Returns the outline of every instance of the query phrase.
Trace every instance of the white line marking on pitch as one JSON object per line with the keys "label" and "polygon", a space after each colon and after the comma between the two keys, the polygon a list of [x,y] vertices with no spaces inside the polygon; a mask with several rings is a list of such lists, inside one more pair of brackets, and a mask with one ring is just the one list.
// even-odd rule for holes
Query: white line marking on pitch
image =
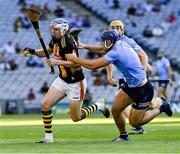
{"label": "white line marking on pitch", "polygon": [[[73,124],[77,125],[96,124],[114,124],[114,120],[111,118],[109,119],[87,119],[82,121],[76,122],[76,123],[71,120],[71,119],[53,120],[53,125],[57,125],[61,124],[66,125],[75,125]],[[18,126],[25,125],[23,126],[34,125],[43,125],[43,121],[41,120],[28,120],[24,121],[24,120],[6,121],[0,120],[0,126]],[[163,122],[161,123],[168,122],[180,122],[180,118],[158,118],[154,119],[151,123],[156,123],[161,122],[159,123]]]}

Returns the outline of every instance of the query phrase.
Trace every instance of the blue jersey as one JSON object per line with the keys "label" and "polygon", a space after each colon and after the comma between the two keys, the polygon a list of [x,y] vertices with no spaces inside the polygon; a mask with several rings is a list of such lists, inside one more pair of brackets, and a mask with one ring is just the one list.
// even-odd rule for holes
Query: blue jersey
{"label": "blue jersey", "polygon": [[114,48],[104,55],[105,61],[106,59],[109,63],[113,63],[116,66],[117,70],[123,74],[123,76],[126,80],[129,87],[135,87],[142,83],[142,82],[146,77],[146,73],[141,63],[137,54],[133,48],[124,40],[123,39],[118,41],[117,41],[114,47]]}
{"label": "blue jersey", "polygon": [[[133,48],[136,53],[140,52],[141,50],[142,52],[142,48],[134,41],[135,40],[124,35],[120,37],[119,36],[119,40],[125,41],[129,46]],[[117,72],[119,73],[114,72],[115,74],[112,75],[117,77],[115,78],[122,78],[123,76],[121,72]]]}
{"label": "blue jersey", "polygon": [[137,51],[137,53],[141,51],[143,49],[134,41],[135,40],[124,35],[120,37],[119,40],[125,41],[127,44],[135,50],[136,53]]}
{"label": "blue jersey", "polygon": [[168,67],[170,66],[169,60],[167,58],[163,57],[161,59],[157,61],[156,65],[157,69],[157,71],[159,79],[168,79],[169,77],[168,71]]}

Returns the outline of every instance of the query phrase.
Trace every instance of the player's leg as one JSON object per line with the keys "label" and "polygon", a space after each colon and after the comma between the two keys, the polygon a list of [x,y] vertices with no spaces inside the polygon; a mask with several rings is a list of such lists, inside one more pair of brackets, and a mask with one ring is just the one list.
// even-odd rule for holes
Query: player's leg
{"label": "player's leg", "polygon": [[139,126],[141,126],[149,122],[162,112],[165,112],[167,116],[172,116],[173,113],[171,109],[170,104],[165,98],[161,98],[156,99],[157,101],[161,100],[162,104],[160,107],[161,108],[155,108],[151,110],[146,111],[148,110],[146,109],[140,110],[132,108],[130,115],[130,119],[129,120],[130,124],[134,127]]}
{"label": "player's leg", "polygon": [[108,108],[106,106],[103,99],[98,99],[97,102],[91,105],[86,107],[82,107],[83,101],[80,101],[70,100],[70,107],[71,119],[75,122],[79,121],[88,117],[93,113],[97,111],[97,110],[103,113],[103,114],[107,119],[110,115],[110,112]]}
{"label": "player's leg", "polygon": [[169,95],[167,94],[167,90],[168,89],[164,88],[163,95],[168,101],[169,99]]}
{"label": "player's leg", "polygon": [[[161,98],[162,104],[160,107],[161,108],[155,108],[151,110],[147,110],[148,106],[149,106],[149,102],[153,101],[152,100],[153,94],[153,88],[150,82],[147,82],[146,84],[141,87],[136,88],[131,91],[133,93],[135,93],[134,99],[132,99],[136,102],[132,105],[132,108],[130,114],[129,123],[134,127],[143,125],[149,122],[162,112],[165,112],[168,116],[172,116],[172,111],[169,104],[165,98]],[[158,98],[157,100],[159,101]]]}
{"label": "player's leg", "polygon": [[108,108],[107,108],[103,98],[97,100],[96,103],[89,106],[85,107],[82,108],[82,105],[86,89],[86,81],[84,80],[74,84],[72,88],[70,84],[68,87],[69,87],[68,90],[67,95],[70,100],[70,108],[71,116],[72,120],[76,122],[77,121],[81,120],[88,117],[89,115],[98,110],[102,112],[104,115],[104,116],[108,118],[110,116],[110,112]]}
{"label": "player's leg", "polygon": [[[149,104],[148,110],[151,110],[157,108],[159,109],[162,104],[162,100],[158,97],[154,98],[153,99]],[[133,127],[133,131],[128,134],[144,134],[145,132],[142,126],[139,125],[137,126],[134,128]],[[130,110],[128,113],[130,114]],[[131,108],[130,109],[131,111]]]}
{"label": "player's leg", "polygon": [[129,117],[131,109],[132,106],[130,105],[126,107],[123,112],[124,116],[129,119]]}
{"label": "player's leg", "polygon": [[52,143],[53,141],[52,124],[51,125],[53,116],[52,113],[52,107],[59,101],[65,97],[65,93],[61,89],[61,85],[60,81],[61,81],[58,77],[53,83],[49,89],[42,104],[41,110],[42,114],[43,122],[44,124],[45,136],[44,140],[43,140],[38,143]]}
{"label": "player's leg", "polygon": [[[131,129],[133,130],[129,133],[127,133],[131,135],[134,134],[144,134],[144,130],[142,126],[138,126],[136,127]],[[132,105],[128,105],[130,106],[127,106],[123,112],[124,116],[129,119],[130,111],[131,111]]]}
{"label": "player's leg", "polygon": [[157,108],[150,111],[147,111],[147,109],[140,109],[142,110],[133,108],[132,107],[130,115],[129,122],[131,125],[131,126],[135,127],[140,126],[146,123],[147,123],[153,119],[158,115],[160,114],[159,108],[158,110]]}
{"label": "player's leg", "polygon": [[117,94],[113,103],[111,111],[115,122],[117,127],[118,127],[118,128],[120,135],[118,138],[113,139],[113,141],[128,140],[128,136],[125,128],[125,123],[126,123],[124,114],[123,113],[124,109],[129,105],[132,103],[132,99],[122,90],[120,90]]}
{"label": "player's leg", "polygon": [[[148,109],[149,110],[151,110],[157,108],[159,109],[162,104],[162,100],[160,98],[156,97],[157,98],[153,98],[153,99],[150,103]],[[137,126],[134,128],[133,127],[133,131],[129,133],[129,134],[133,135],[131,134],[144,134],[145,132],[142,126],[139,125]],[[130,112],[129,113],[130,115]]]}
{"label": "player's leg", "polygon": [[160,81],[159,86],[157,93],[157,97],[159,97],[164,96],[168,101],[169,99],[169,97],[167,93],[167,87],[168,83],[164,82],[161,82]]}
{"label": "player's leg", "polygon": [[153,98],[151,102],[149,104],[149,109],[161,108],[159,107],[162,105],[162,101],[160,97],[156,97],[154,98]]}
{"label": "player's leg", "polygon": [[159,87],[157,91],[157,97],[161,97],[163,94],[164,87],[163,89],[163,87]]}

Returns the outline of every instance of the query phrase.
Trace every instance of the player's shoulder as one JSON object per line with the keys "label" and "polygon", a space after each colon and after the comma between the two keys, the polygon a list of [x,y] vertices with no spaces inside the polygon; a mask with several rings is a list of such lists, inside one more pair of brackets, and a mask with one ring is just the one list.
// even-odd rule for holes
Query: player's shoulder
{"label": "player's shoulder", "polygon": [[75,41],[73,37],[74,36],[72,36],[68,33],[66,33],[65,38],[67,43],[73,43]]}
{"label": "player's shoulder", "polygon": [[169,59],[165,57],[162,57],[162,60],[165,61],[169,61]]}
{"label": "player's shoulder", "polygon": [[124,38],[126,40],[134,41],[134,39],[125,35],[123,35],[122,38]]}
{"label": "player's shoulder", "polygon": [[169,59],[165,57],[163,57],[164,64],[165,63],[169,63]]}

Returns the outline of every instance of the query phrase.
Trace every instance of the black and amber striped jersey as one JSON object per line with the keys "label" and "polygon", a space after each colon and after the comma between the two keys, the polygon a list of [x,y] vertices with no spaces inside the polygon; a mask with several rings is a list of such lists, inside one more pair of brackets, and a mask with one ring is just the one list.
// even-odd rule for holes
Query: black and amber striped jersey
{"label": "black and amber striped jersey", "polygon": [[[55,59],[60,60],[68,60],[65,57],[66,54],[70,54],[73,53],[73,50],[76,50],[76,55],[79,56],[78,53],[78,52],[75,46],[75,41],[73,37],[67,33],[64,36],[59,39],[52,39],[49,44],[49,46],[53,51],[55,58]],[[80,66],[76,67],[69,68],[71,67],[58,66],[60,72],[59,77],[65,81],[65,82],[70,83],[74,83],[80,81],[84,79],[84,75],[82,70]]]}

